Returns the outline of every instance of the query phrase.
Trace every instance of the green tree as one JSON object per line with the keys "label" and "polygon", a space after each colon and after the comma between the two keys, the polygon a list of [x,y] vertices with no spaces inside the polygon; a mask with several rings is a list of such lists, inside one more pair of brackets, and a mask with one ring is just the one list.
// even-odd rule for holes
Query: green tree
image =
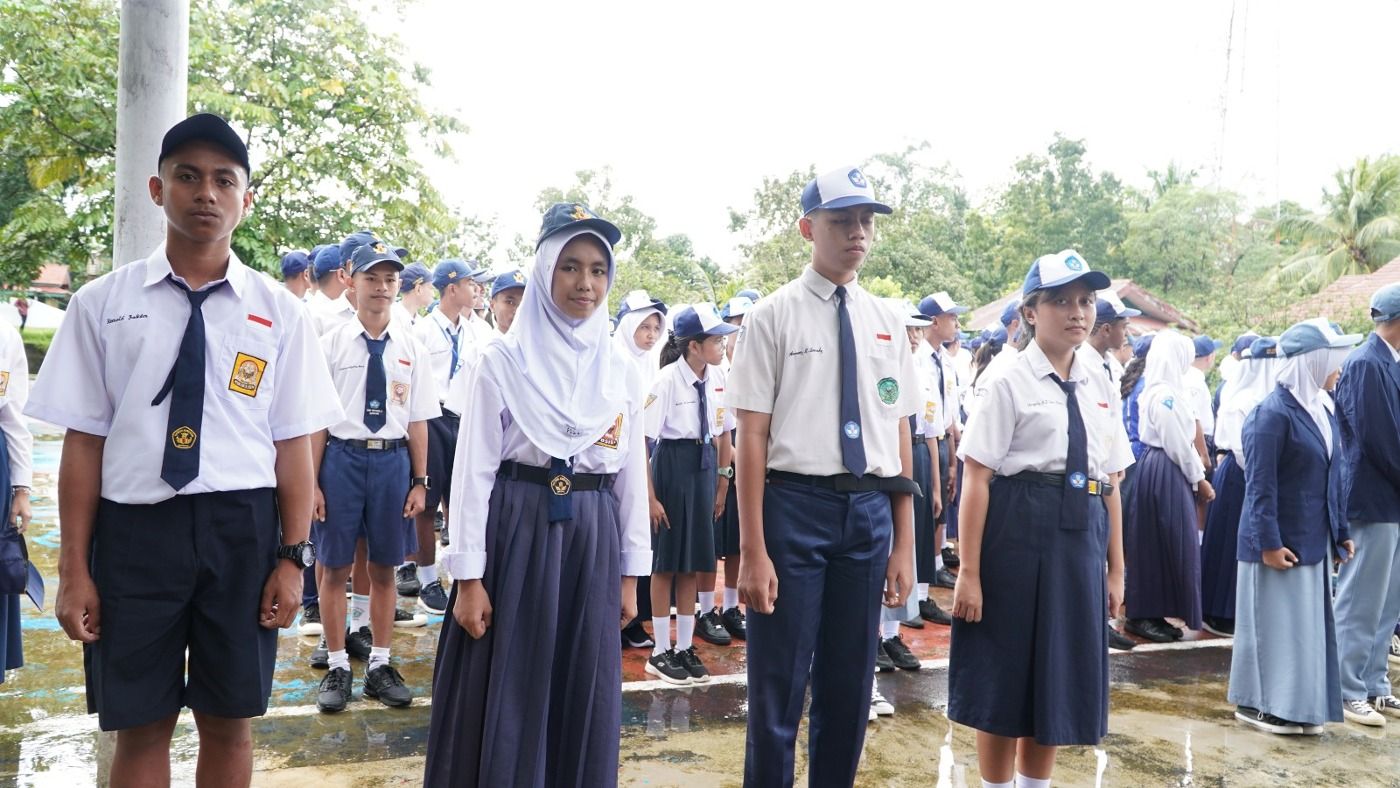
{"label": "green tree", "polygon": [[1208,288],[1214,279],[1227,271],[1235,260],[1236,227],[1235,218],[1241,206],[1239,195],[1229,192],[1198,188],[1185,183],[1178,183],[1162,192],[1149,208],[1127,214],[1128,231],[1122,246],[1123,263],[1119,270],[1145,286],[1165,296],[1179,295],[1182,291],[1199,292]]}
{"label": "green tree", "polygon": [[1369,273],[1400,256],[1400,216],[1395,212],[1400,200],[1400,160],[1392,157],[1375,160],[1360,158],[1353,167],[1335,174],[1336,191],[1324,191],[1324,211],[1321,215],[1293,217],[1280,222],[1280,230],[1299,243],[1299,250],[1277,269],[1280,280],[1306,291],[1314,291],[1343,275]]}

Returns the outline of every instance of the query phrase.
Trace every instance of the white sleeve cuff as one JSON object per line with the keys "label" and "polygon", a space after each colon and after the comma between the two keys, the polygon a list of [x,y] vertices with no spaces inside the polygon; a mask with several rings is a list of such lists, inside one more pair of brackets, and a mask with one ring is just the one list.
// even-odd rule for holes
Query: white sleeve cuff
{"label": "white sleeve cuff", "polygon": [[465,580],[481,579],[484,575],[486,560],[486,552],[450,552],[438,555],[439,568],[447,573],[453,582]]}
{"label": "white sleeve cuff", "polygon": [[624,550],[621,554],[621,575],[626,576],[633,576],[642,577],[651,575],[653,556],[652,550],[634,550],[630,551]]}

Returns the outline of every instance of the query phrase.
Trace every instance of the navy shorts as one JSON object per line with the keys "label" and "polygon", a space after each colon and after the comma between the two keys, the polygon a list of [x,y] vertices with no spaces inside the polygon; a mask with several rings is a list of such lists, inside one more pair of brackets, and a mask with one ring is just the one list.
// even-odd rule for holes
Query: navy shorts
{"label": "navy shorts", "polygon": [[444,408],[441,416],[427,421],[428,447],[427,474],[430,478],[430,488],[427,492],[425,507],[425,512],[435,512],[440,503],[444,505],[450,502],[450,490],[460,417]]}
{"label": "navy shorts", "polygon": [[417,551],[417,541],[411,520],[403,518],[403,510],[411,482],[409,453],[406,447],[384,451],[374,451],[354,447],[331,437],[327,444],[319,476],[320,485],[325,501],[325,522],[313,522],[313,539],[317,545],[318,559],[323,566],[335,569],[353,564],[356,544],[360,538],[366,541],[369,561],[382,566],[397,566],[403,563],[405,555]]}
{"label": "navy shorts", "polygon": [[280,533],[275,495],[272,489],[180,495],[157,504],[133,505],[100,500],[94,525],[90,556],[91,572],[99,594],[101,638],[84,649],[88,713],[97,713],[101,730],[120,730],[157,722],[185,708],[222,718],[250,718],[266,713],[276,655],[278,630],[261,628],[258,620],[263,586],[276,564]]}

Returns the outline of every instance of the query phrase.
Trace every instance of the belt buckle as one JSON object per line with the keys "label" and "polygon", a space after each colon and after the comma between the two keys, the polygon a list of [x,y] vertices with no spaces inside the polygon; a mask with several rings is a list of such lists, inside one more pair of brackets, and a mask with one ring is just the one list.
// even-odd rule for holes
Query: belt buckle
{"label": "belt buckle", "polygon": [[1087,492],[1092,495],[1100,495],[1101,491],[1100,482],[1097,480],[1089,480],[1087,484]]}
{"label": "belt buckle", "polygon": [[384,449],[384,439],[369,439],[365,441],[367,450],[379,451]]}

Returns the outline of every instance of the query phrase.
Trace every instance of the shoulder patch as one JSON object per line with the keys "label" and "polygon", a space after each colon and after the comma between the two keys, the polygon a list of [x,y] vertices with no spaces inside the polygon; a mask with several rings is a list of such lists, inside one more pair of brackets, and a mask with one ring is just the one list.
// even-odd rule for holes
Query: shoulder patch
{"label": "shoulder patch", "polygon": [[268,361],[239,351],[235,358],[228,386],[230,391],[252,398],[256,397]]}
{"label": "shoulder patch", "polygon": [[624,420],[624,414],[618,413],[614,423],[608,430],[594,445],[604,448],[617,450],[620,440],[620,435]]}
{"label": "shoulder patch", "polygon": [[648,394],[644,404],[644,409],[650,407],[658,397],[654,394]]}

